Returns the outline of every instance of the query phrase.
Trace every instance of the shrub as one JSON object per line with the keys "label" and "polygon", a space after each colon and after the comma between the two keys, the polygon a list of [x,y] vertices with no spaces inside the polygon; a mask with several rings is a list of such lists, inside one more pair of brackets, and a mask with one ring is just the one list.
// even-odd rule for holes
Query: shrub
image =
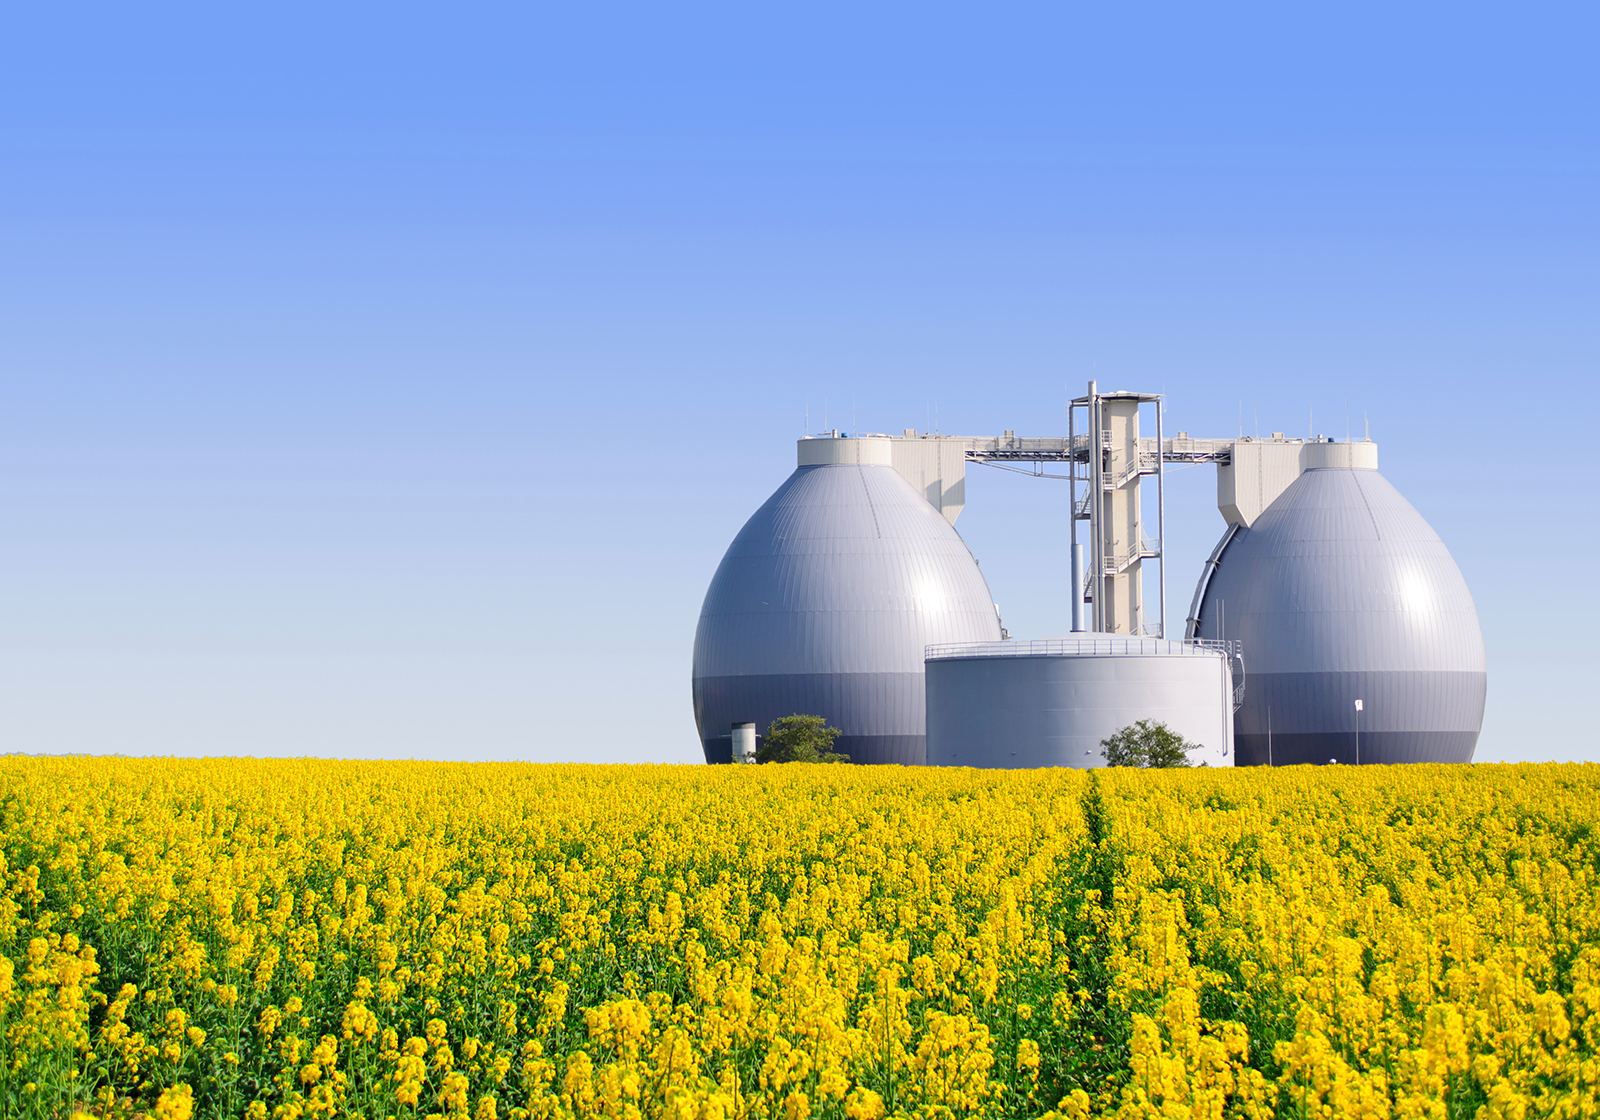
{"label": "shrub", "polygon": [[833,741],[842,733],[840,729],[828,726],[824,717],[797,714],[774,720],[769,727],[763,742],[756,755],[757,763],[781,762],[830,763],[849,761],[848,755],[832,750]]}
{"label": "shrub", "polygon": [[1108,766],[1147,768],[1178,768],[1192,766],[1187,752],[1195,747],[1162,723],[1143,719],[1120,729],[1100,743]]}

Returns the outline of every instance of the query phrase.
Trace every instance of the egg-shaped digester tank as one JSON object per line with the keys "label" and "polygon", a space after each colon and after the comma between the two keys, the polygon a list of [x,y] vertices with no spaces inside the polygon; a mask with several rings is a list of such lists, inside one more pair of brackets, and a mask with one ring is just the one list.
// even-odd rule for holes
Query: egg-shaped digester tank
{"label": "egg-shaped digester tank", "polygon": [[695,635],[692,681],[695,715],[707,762],[730,761],[732,725],[752,721],[763,736],[772,719],[793,714],[819,715],[844,732],[835,745],[858,763],[922,764],[926,761],[924,651],[927,644],[1000,640],[1000,624],[989,590],[970,551],[952,525],[891,466],[889,440],[856,439],[801,441],[801,465],[750,519],[732,542],[708,589]]}
{"label": "egg-shaped digester tank", "polygon": [[1475,606],[1459,569],[1433,528],[1376,469],[1324,467],[1306,470],[1246,528],[1237,529],[1223,548],[1201,598],[1197,635],[1241,640],[1247,674],[1244,701],[1234,720],[1237,765],[1356,763],[1382,763],[1471,761],[1481,726],[1486,688],[1485,650]]}

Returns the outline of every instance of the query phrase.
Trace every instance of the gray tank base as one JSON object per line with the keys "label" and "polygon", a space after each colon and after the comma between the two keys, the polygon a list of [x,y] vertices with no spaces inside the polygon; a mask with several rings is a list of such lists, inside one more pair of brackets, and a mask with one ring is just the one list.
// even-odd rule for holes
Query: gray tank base
{"label": "gray tank base", "polygon": [[[1354,764],[1356,756],[1355,737],[1353,733],[1273,734],[1270,745],[1266,734],[1235,734],[1236,765],[1242,766]],[[1420,732],[1379,732],[1370,736],[1364,731],[1360,737],[1360,760],[1362,765],[1381,765],[1415,763],[1465,763],[1471,761],[1477,738],[1477,733]]]}
{"label": "gray tank base", "polygon": [[[923,765],[926,753],[926,736],[842,736],[834,741],[834,750],[845,754],[852,763],[876,765]],[[702,744],[707,764],[730,764],[732,760],[730,735],[707,740]]]}
{"label": "gray tank base", "polygon": [[[760,742],[774,719],[794,714],[823,715],[832,725],[855,724],[858,734],[845,734],[835,741],[835,749],[849,755],[853,763],[923,765],[926,755],[926,738],[924,734],[860,733],[862,729],[877,730],[896,717],[901,727],[909,724],[907,705],[923,706],[923,674],[858,673],[854,674],[780,674],[704,677],[693,682],[697,713],[746,711],[748,720],[756,723]],[[731,761],[731,740],[727,734],[704,739],[707,763],[722,763]]]}
{"label": "gray tank base", "polygon": [[[1465,763],[1472,759],[1481,722],[1486,690],[1486,674],[1461,671],[1397,672],[1251,673],[1246,695],[1251,701],[1236,716],[1237,765],[1266,765],[1272,765],[1356,763],[1357,745],[1354,699],[1364,699],[1358,746],[1361,765],[1428,762]],[[1268,710],[1272,719],[1270,753],[1267,723]]]}

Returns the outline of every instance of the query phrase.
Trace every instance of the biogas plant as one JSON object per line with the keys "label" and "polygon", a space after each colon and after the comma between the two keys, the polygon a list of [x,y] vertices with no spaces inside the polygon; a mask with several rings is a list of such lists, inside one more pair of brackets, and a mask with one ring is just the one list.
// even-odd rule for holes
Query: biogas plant
{"label": "biogas plant", "polygon": [[[1480,730],[1486,689],[1485,651],[1475,607],[1460,571],[1435,531],[1379,472],[1373,441],[1284,438],[1196,439],[1163,433],[1161,395],[1098,391],[1095,382],[1067,407],[1068,435],[1042,438],[827,433],[798,440],[798,467],[737,534],[714,575],[700,615],[693,652],[693,704],[707,762],[753,756],[758,733],[776,718],[797,713],[820,715],[843,732],[836,745],[857,762],[1022,768],[1102,765],[1101,740],[1139,719],[1159,720],[1196,746],[1189,758],[1210,766],[1471,761]],[[1072,633],[1035,640],[1012,639],[1004,629],[979,565],[954,526],[963,506],[967,462],[995,464],[1070,483]],[[1181,635],[1169,635],[1163,538],[1165,465],[1214,463],[1225,531],[1200,571]]]}

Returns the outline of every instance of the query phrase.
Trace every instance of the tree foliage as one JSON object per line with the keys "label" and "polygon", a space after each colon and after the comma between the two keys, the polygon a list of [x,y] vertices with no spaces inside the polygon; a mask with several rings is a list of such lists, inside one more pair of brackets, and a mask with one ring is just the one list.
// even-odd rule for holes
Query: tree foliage
{"label": "tree foliage", "polygon": [[781,762],[827,763],[848,762],[849,758],[845,753],[833,751],[833,742],[842,732],[837,728],[827,726],[825,718],[820,716],[796,714],[774,720],[768,728],[763,742],[756,755],[757,763]]}
{"label": "tree foliage", "polygon": [[1187,752],[1197,746],[1188,742],[1167,728],[1165,723],[1143,719],[1122,728],[1100,743],[1108,766],[1148,768],[1178,768],[1192,766]]}

